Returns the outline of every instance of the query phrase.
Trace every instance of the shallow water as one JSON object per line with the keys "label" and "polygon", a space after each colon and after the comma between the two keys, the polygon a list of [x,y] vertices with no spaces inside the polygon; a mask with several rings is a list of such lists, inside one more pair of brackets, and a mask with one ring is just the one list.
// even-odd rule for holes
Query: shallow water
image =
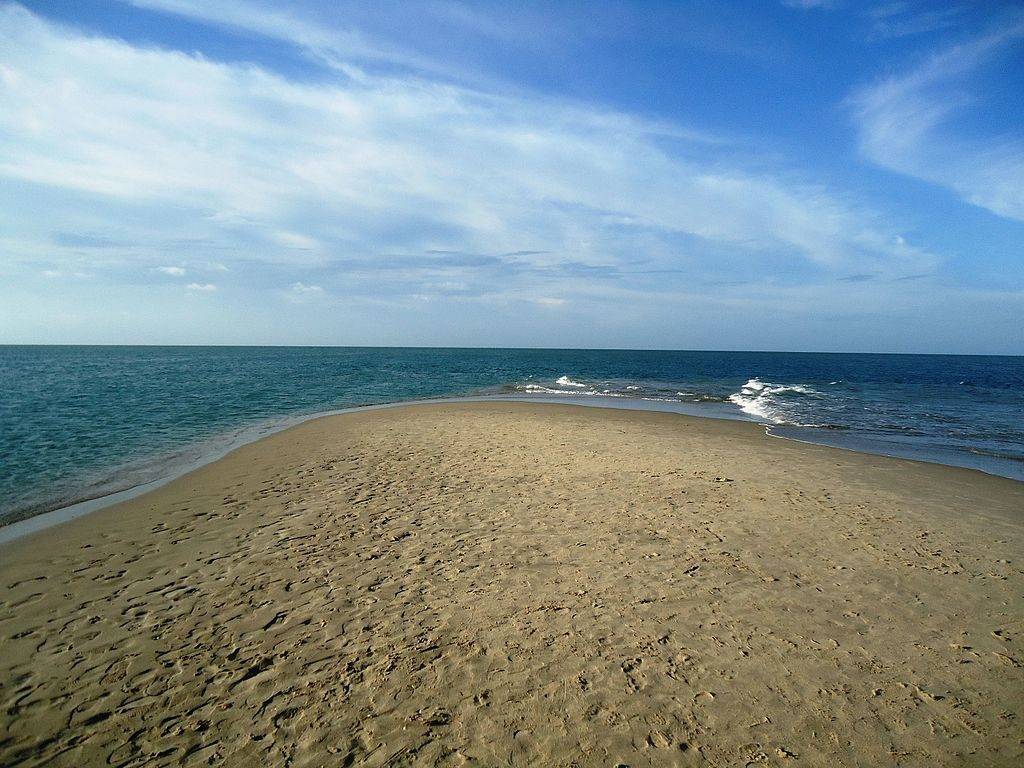
{"label": "shallow water", "polygon": [[986,357],[786,353],[473,349],[0,346],[0,519],[11,520],[157,479],[302,415],[357,405],[459,395],[495,395],[637,406],[755,420],[772,426],[773,434],[861,450],[965,466],[1024,480],[1024,357]]}

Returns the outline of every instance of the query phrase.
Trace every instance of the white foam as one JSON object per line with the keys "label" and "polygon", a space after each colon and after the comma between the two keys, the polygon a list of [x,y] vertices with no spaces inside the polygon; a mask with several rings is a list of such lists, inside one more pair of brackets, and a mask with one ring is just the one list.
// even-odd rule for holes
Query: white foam
{"label": "white foam", "polygon": [[[545,395],[557,395],[565,397],[578,396],[642,400],[657,402],[677,402],[689,400],[696,402],[721,402],[722,398],[716,396],[699,394],[692,391],[679,390],[658,386],[656,382],[650,385],[628,383],[600,389],[595,383],[584,383],[573,379],[567,375],[563,375],[551,383],[528,382],[515,385],[515,390],[523,393]],[[751,379],[756,387],[761,383]]]}
{"label": "white foam", "polygon": [[614,395],[607,391],[586,388],[586,385],[581,385],[574,383],[570,386],[577,387],[583,387],[582,389],[578,388],[568,390],[564,389],[554,388],[536,384],[527,384],[520,387],[521,391],[532,393],[562,395],[612,396],[622,396],[620,395]]}
{"label": "white foam", "polygon": [[784,410],[779,407],[778,395],[789,393],[812,396],[819,395],[816,391],[803,385],[779,385],[762,381],[755,377],[749,380],[741,387],[740,391],[729,396],[729,400],[739,406],[742,411],[749,414],[772,422],[776,424],[799,424],[787,418]]}
{"label": "white foam", "polygon": [[573,387],[582,389],[588,386],[585,384],[574,381],[567,376],[564,375],[557,379],[555,383],[561,386]]}

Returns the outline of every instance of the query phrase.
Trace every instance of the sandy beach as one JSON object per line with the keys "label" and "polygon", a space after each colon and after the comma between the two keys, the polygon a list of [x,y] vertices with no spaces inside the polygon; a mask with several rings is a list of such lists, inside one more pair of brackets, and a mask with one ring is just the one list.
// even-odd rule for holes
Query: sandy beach
{"label": "sandy beach", "polygon": [[470,403],[411,406],[318,419],[254,443],[149,494],[0,547],[0,765],[102,766],[593,765],[1013,766],[1024,758],[1024,484],[973,472],[772,439],[755,425],[652,413],[521,403]]}

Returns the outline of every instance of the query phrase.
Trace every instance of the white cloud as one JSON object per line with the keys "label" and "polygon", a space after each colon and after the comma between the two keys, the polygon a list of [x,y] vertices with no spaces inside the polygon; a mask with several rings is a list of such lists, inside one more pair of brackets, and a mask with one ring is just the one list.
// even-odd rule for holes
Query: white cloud
{"label": "white cloud", "polygon": [[217,290],[217,285],[210,283],[194,283],[196,282],[187,284],[186,288],[191,291],[206,292],[213,292]]}
{"label": "white cloud", "polygon": [[65,278],[84,279],[91,277],[88,273],[80,271],[75,271],[69,272],[53,269],[46,269],[41,272],[42,276],[51,279],[61,279]]}
{"label": "white cloud", "polygon": [[949,28],[961,22],[965,10],[964,6],[953,5],[931,8],[922,8],[903,2],[892,2],[869,9],[866,13],[872,24],[872,36],[876,38],[897,38],[923,34]]}
{"label": "white cloud", "polygon": [[155,268],[157,271],[167,275],[177,277],[184,276],[186,272],[185,268],[174,266],[160,266]]}
{"label": "white cloud", "polygon": [[272,238],[281,245],[287,248],[299,250],[311,250],[317,247],[317,240],[299,233],[282,231],[272,233]]}
{"label": "white cloud", "polygon": [[790,7],[809,10],[810,9],[829,9],[837,6],[837,0],[782,0],[783,5]]}
{"label": "white cloud", "polygon": [[1024,39],[1024,21],[1018,20],[1015,24],[934,55],[916,68],[862,89],[852,95],[848,101],[858,125],[860,151],[869,160],[883,167],[949,188],[967,202],[1008,218],[1024,220],[1024,132],[1016,135],[960,136],[955,129],[955,118],[976,100],[967,90],[967,82],[976,69],[1001,50]]}
{"label": "white cloud", "polygon": [[447,68],[438,62],[374,38],[356,29],[335,27],[328,29],[308,21],[273,4],[268,5],[250,0],[222,0],[212,3],[201,0],[127,0],[136,6],[168,13],[297,45],[313,56],[354,76],[361,74],[348,63],[354,61],[378,62],[436,73],[447,73]]}
{"label": "white cloud", "polygon": [[290,287],[284,297],[289,301],[295,304],[302,304],[307,303],[325,295],[325,291],[321,286],[317,285],[300,282],[295,282]]}
{"label": "white cloud", "polygon": [[[415,78],[361,76],[314,83],[293,82],[255,66],[226,64],[178,52],[143,48],[54,26],[15,6],[0,6],[0,56],[4,109],[0,111],[0,176],[80,193],[101,204],[147,206],[167,232],[201,220],[226,244],[223,263],[263,261],[300,267],[358,256],[366,290],[381,290],[397,280],[412,283],[418,264],[373,275],[375,260],[442,249],[470,254],[516,253],[517,280],[545,284],[517,286],[536,295],[577,292],[579,280],[552,276],[558,265],[673,267],[681,260],[679,238],[695,238],[732,253],[754,272],[762,259],[786,259],[815,270],[901,273],[926,269],[935,258],[897,236],[882,218],[827,190],[784,173],[751,172],[714,154],[714,146],[684,130],[607,111],[530,96],[502,96]],[[287,34],[309,46],[326,45],[326,33],[309,26],[296,36],[291,25]],[[197,6],[185,0],[159,0],[159,6],[192,13]],[[468,283],[476,267],[468,263],[450,278]],[[471,286],[466,290],[501,292],[509,285]],[[217,13],[242,9],[234,3],[217,6]],[[684,145],[684,152],[668,152],[664,144]]]}

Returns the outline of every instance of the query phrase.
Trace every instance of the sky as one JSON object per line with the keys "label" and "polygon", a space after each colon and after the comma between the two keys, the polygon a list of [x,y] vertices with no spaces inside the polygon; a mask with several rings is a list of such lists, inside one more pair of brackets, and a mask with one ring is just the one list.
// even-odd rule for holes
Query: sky
{"label": "sky", "polygon": [[1009,3],[822,0],[463,3],[453,1],[336,3],[253,0],[52,0],[0,2],[0,343],[279,344],[579,347],[1024,354],[1024,4]]}

